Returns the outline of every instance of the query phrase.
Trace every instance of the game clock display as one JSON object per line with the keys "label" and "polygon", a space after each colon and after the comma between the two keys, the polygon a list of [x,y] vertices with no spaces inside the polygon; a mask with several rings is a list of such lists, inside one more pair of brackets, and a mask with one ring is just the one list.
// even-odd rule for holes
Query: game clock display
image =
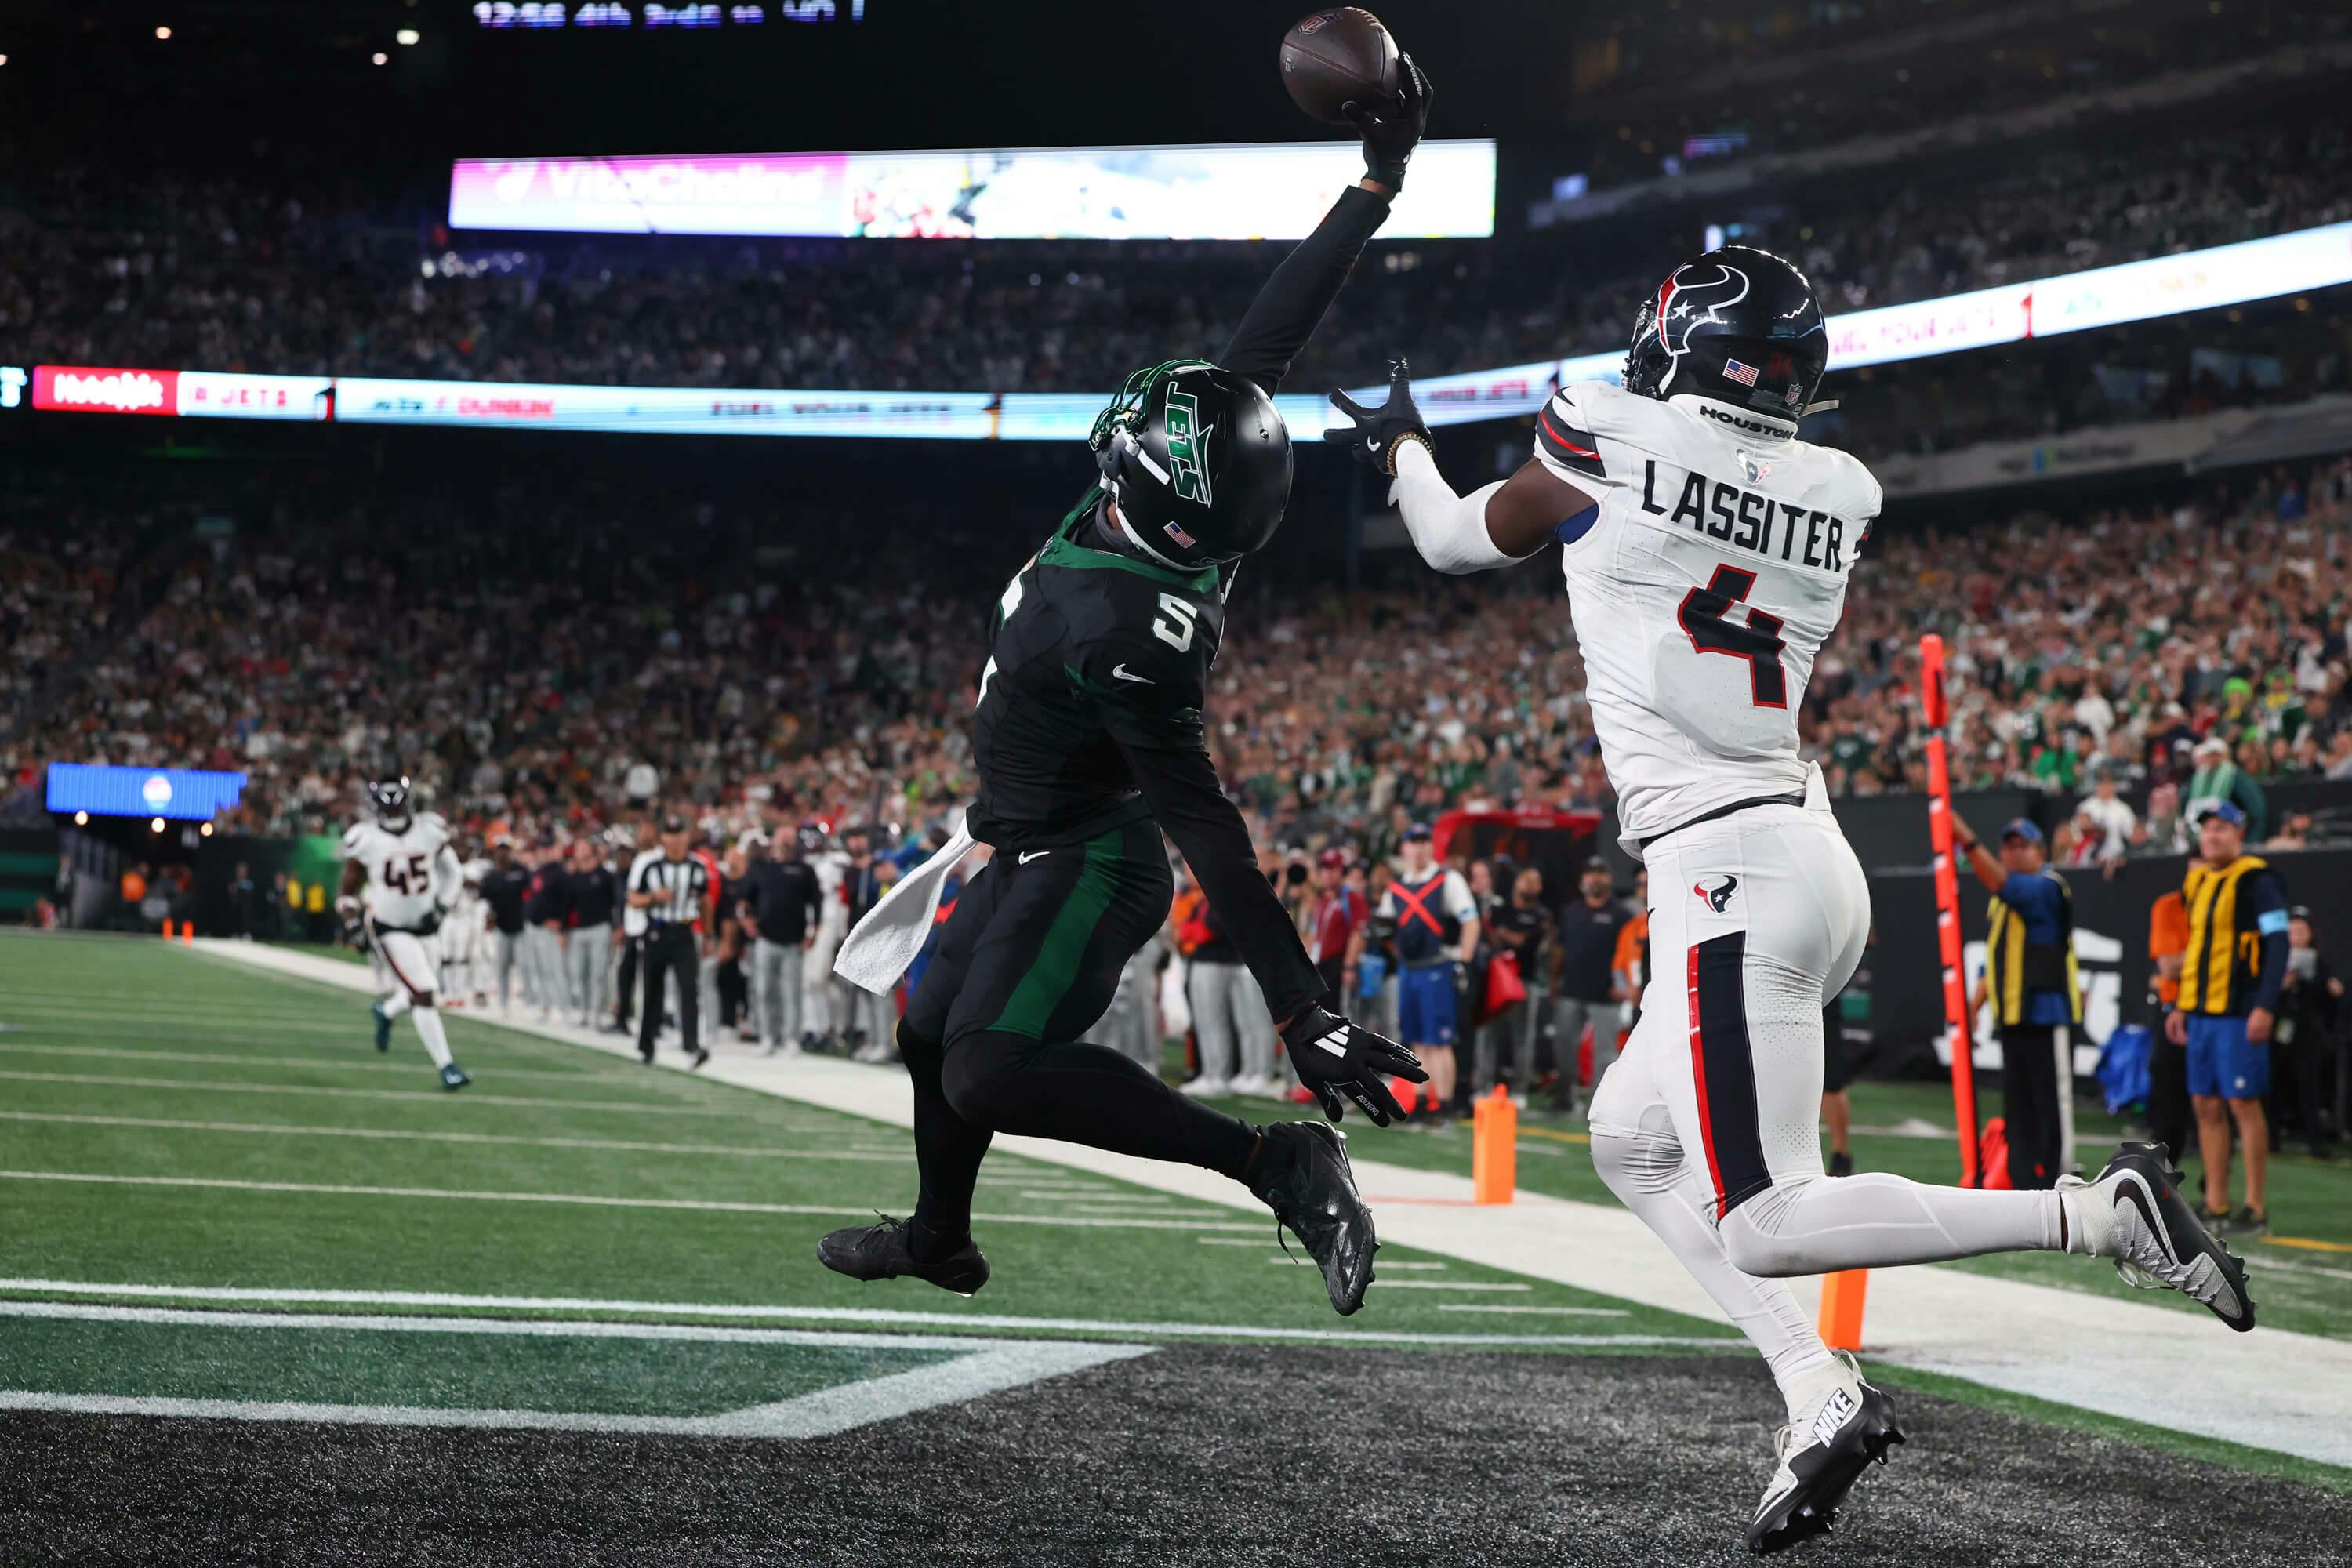
{"label": "game clock display", "polygon": [[470,8],[478,27],[490,30],[542,31],[584,29],[638,29],[699,30],[764,26],[772,22],[789,24],[858,24],[866,20],[866,0],[766,0],[762,3],[624,3],[618,0],[479,0]]}

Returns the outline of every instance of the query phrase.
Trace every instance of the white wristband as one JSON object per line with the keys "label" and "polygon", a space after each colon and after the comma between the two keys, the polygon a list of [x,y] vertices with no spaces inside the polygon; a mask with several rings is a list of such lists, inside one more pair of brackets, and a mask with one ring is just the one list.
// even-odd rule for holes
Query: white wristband
{"label": "white wristband", "polygon": [[1398,507],[1417,550],[1429,565],[1443,573],[1459,574],[1512,565],[1516,559],[1496,546],[1485,522],[1487,500],[1503,486],[1497,480],[1465,497],[1456,495],[1440,473],[1425,443],[1416,440],[1401,443],[1396,451],[1396,477],[1391,491],[1391,502]]}

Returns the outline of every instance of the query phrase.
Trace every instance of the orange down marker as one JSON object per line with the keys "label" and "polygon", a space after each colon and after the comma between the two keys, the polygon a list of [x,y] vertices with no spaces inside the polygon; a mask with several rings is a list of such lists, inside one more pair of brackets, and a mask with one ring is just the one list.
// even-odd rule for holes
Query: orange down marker
{"label": "orange down marker", "polygon": [[1507,1090],[1498,1083],[1490,1095],[1474,1100],[1473,1159],[1474,1203],[1477,1205],[1507,1205],[1515,1201],[1517,1109]]}

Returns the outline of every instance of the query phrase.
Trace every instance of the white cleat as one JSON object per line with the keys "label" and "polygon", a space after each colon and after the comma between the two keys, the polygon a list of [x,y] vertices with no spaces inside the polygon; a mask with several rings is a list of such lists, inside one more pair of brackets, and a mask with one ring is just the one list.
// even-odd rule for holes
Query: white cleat
{"label": "white cleat", "polygon": [[1745,1535],[1748,1548],[1759,1555],[1770,1554],[1828,1531],[1846,1495],[1872,1459],[1884,1465],[1888,1447],[1904,1442],[1885,1394],[1863,1380],[1852,1356],[1839,1354],[1837,1372],[1801,1406],[1792,1421],[1774,1435],[1780,1462]]}
{"label": "white cleat", "polygon": [[2063,1177],[2059,1184],[2083,1222],[2089,1253],[2114,1260],[2119,1276],[2138,1289],[2175,1289],[2203,1305],[2231,1328],[2242,1333],[2255,1326],[2255,1305],[2247,1292],[2243,1264],[2208,1229],[2179,1191],[2180,1173],[2171,1167],[2161,1144],[2137,1142],[2122,1143],[2095,1184]]}
{"label": "white cleat", "polygon": [[1208,1078],[1204,1076],[1194,1079],[1180,1086],[1181,1093],[1196,1098],[1222,1098],[1233,1092],[1233,1088],[1227,1079]]}

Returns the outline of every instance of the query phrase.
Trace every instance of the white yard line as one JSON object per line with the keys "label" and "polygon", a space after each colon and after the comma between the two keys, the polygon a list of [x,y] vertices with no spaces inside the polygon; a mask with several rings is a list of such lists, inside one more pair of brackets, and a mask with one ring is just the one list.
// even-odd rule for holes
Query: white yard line
{"label": "white yard line", "polygon": [[[281,1182],[186,1176],[0,1170],[0,1181],[24,1181],[405,1199],[536,1204],[668,1211],[784,1215],[865,1216],[874,1212],[866,1208],[553,1193],[516,1192]],[[1236,1231],[1259,1227],[1246,1221],[1191,1220],[1152,1215],[1052,1215],[974,1213],[973,1219],[993,1223],[1098,1228]]]}
{"label": "white yard line", "polygon": [[[1873,1270],[1864,1333],[1871,1356],[2061,1404],[2339,1465],[2352,1465],[2352,1342],[2270,1329],[2233,1335],[2204,1315],[1935,1266]],[[1664,1247],[1626,1210],[1522,1194],[1513,1205],[1475,1206],[1467,1176],[1421,1171],[1367,1159],[1381,1134],[1366,1129],[1351,1141],[1351,1156],[1363,1190],[1423,1202],[1374,1204],[1383,1240],[1718,1323],[1721,1314]],[[904,1127],[913,1121],[907,1077],[827,1059],[774,1061],[728,1053],[716,1058],[705,1074],[724,1082]],[[1250,1213],[1263,1220],[1261,1205],[1239,1186],[1212,1173],[1045,1140],[999,1138],[997,1148],[1056,1165]],[[242,943],[199,943],[190,952],[365,991],[367,975],[335,975],[333,963]],[[614,1054],[610,1042],[558,1026],[509,1026]],[[2258,1300],[2264,1257],[2250,1264]]]}
{"label": "white yard line", "polygon": [[776,1402],[702,1416],[681,1417],[526,1410],[57,1394],[0,1389],[0,1408],[173,1417],[516,1430],[550,1430],[775,1440],[814,1438],[1150,1352],[1150,1345],[656,1325],[174,1310],[45,1302],[0,1302],[0,1315],[226,1327],[677,1341],[730,1341],[809,1347],[866,1348],[953,1352],[952,1360],[880,1377],[861,1379]]}
{"label": "white yard line", "polygon": [[[246,1083],[168,1078],[163,1079],[110,1075],[51,1073],[0,1069],[0,1080],[79,1084],[90,1086],[143,1088],[239,1094],[291,1094],[376,1100],[449,1101],[452,1098],[448,1090],[416,1091],[290,1084]],[[740,1116],[746,1113],[730,1109],[646,1102],[504,1096],[489,1093],[467,1093],[467,1103],[656,1115]],[[416,1076],[426,1079],[430,1068],[420,1062]]]}
{"label": "white yard line", "polygon": [[1632,1314],[1625,1309],[1450,1302],[1438,1304],[1437,1310],[1443,1312],[1556,1316],[1625,1317]]}
{"label": "white yard line", "polygon": [[[328,1047],[314,1055],[205,1052],[123,1047],[31,1044],[0,1039],[0,1052],[11,1055],[30,1054],[167,1062],[263,1066],[343,1071],[397,1072],[416,1076],[420,1069],[413,1060],[388,1060],[369,1052],[369,1059],[350,1059],[328,1053]],[[563,1079],[576,1083],[598,1080],[576,1068],[500,1063],[497,1069],[500,1076],[518,1075]]]}
{"label": "white yard line", "polygon": [[100,1296],[128,1299],[516,1311],[629,1313],[669,1317],[710,1317],[938,1328],[1116,1334],[1143,1340],[1208,1339],[1319,1343],[1354,1341],[1448,1347],[1541,1347],[1646,1346],[1719,1349],[1740,1342],[1724,1334],[1712,1337],[1645,1334],[1571,1335],[1391,1331],[1355,1326],[1290,1328],[1264,1325],[1138,1321],[867,1309],[698,1303],[580,1298],[551,1298],[422,1292],[121,1284],[39,1279],[0,1279],[0,1292]]}
{"label": "white yard line", "polygon": [[241,1135],[282,1135],[661,1153],[720,1155],[750,1158],[902,1163],[908,1159],[905,1151],[813,1150],[752,1146],[457,1132],[431,1130],[375,1129],[213,1121],[0,1110],[0,1121],[197,1131]]}

